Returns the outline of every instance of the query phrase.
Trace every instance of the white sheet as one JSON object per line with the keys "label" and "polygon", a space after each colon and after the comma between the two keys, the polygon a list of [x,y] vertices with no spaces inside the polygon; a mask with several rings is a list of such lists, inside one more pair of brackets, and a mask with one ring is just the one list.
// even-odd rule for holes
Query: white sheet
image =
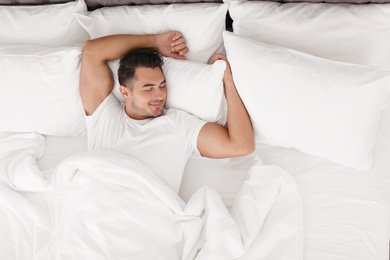
{"label": "white sheet", "polygon": [[[63,161],[57,167],[42,171],[37,167],[36,158],[42,156],[45,145],[45,139],[36,133],[29,134],[0,135],[0,195],[0,242],[1,246],[0,259],[195,259],[235,259],[247,252],[255,252],[256,259],[302,259],[303,247],[302,213],[300,195],[294,180],[289,174],[275,166],[263,166],[259,161],[252,167],[229,213],[217,192],[209,188],[200,188],[190,199],[187,204],[149,169],[136,159],[110,151],[93,151],[76,154]],[[264,241],[260,247],[267,250],[251,250],[254,239]],[[267,220],[271,214],[278,225]]]}
{"label": "white sheet", "polygon": [[[390,203],[390,110],[383,112],[378,130],[374,152],[375,165],[371,172],[361,172],[343,167],[321,158],[308,155],[293,149],[286,149],[257,143],[257,153],[265,165],[277,165],[293,175],[298,185],[303,200],[304,254],[304,260],[327,260],[332,259],[353,260],[358,259],[365,260],[369,259],[382,260],[389,259],[390,219],[389,211]],[[221,160],[213,160],[197,157],[193,157],[188,163],[184,177],[181,192],[181,196],[186,199],[200,186],[207,185],[216,190],[220,193],[226,205],[230,206],[237,191],[244,179],[245,170],[250,166],[246,158],[241,158]],[[271,221],[271,217],[266,219]]]}
{"label": "white sheet", "polygon": [[389,259],[389,229],[390,181],[390,111],[387,111],[382,119],[377,138],[375,150],[375,166],[371,172],[362,172],[342,167],[320,158],[315,158],[290,149],[284,149],[262,145],[258,145],[258,153],[265,164],[276,164],[292,174],[296,180],[301,193],[303,204],[303,216],[305,235],[305,259],[321,260],[336,259],[359,259],[364,260],[369,259],[382,260]]}
{"label": "white sheet", "polygon": [[[390,191],[390,110],[383,112],[378,130],[375,148],[375,166],[371,172],[360,172],[345,168],[320,158],[307,155],[292,149],[286,149],[258,144],[256,153],[261,157],[264,164],[271,165],[278,165],[293,175],[298,185],[303,200],[304,256],[306,260],[351,259],[371,259],[380,260],[389,259],[390,217],[389,218]],[[252,163],[252,156],[230,159],[212,160],[195,156],[188,162],[180,191],[180,195],[186,202],[198,188],[207,185],[218,192],[227,206],[231,207],[235,197]],[[54,152],[62,156],[86,149],[85,140],[63,139],[48,137],[45,154],[39,165],[45,169],[53,166],[64,158],[60,156],[48,156]],[[68,144],[70,151],[58,150],[57,147],[68,148],[63,144]]]}

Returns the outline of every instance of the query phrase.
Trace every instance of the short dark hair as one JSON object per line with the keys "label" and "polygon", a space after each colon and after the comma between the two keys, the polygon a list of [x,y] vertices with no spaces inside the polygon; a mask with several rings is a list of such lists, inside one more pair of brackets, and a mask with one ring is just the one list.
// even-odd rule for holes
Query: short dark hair
{"label": "short dark hair", "polygon": [[161,69],[163,64],[163,60],[160,54],[156,51],[152,49],[148,48],[140,48],[129,51],[124,57],[122,57],[119,64],[118,75],[119,84],[124,85],[128,84],[134,77],[136,68],[140,67],[153,68],[159,67]]}

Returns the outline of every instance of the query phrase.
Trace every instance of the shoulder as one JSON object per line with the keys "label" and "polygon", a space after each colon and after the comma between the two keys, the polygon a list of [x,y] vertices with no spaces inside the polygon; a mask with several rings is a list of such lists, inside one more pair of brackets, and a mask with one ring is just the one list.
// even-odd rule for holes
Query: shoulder
{"label": "shoulder", "polygon": [[111,93],[105,99],[100,105],[97,110],[101,109],[103,110],[109,108],[121,108],[123,107],[119,100]]}
{"label": "shoulder", "polygon": [[200,120],[199,118],[183,110],[174,108],[170,108],[165,110],[164,116],[169,119],[178,122],[184,122],[188,120]]}
{"label": "shoulder", "polygon": [[106,114],[116,114],[116,112],[119,116],[121,110],[122,110],[123,106],[113,94],[112,93],[107,96],[94,112],[92,115],[86,117],[91,119],[100,117]]}
{"label": "shoulder", "polygon": [[169,117],[171,121],[178,126],[182,126],[186,129],[190,129],[194,127],[203,126],[206,122],[198,117],[183,110],[172,108],[166,110],[165,115],[168,119]]}
{"label": "shoulder", "polygon": [[122,106],[120,102],[115,96],[113,93],[110,93],[102,103],[102,104],[107,103],[105,104],[112,106],[110,105],[117,106]]}

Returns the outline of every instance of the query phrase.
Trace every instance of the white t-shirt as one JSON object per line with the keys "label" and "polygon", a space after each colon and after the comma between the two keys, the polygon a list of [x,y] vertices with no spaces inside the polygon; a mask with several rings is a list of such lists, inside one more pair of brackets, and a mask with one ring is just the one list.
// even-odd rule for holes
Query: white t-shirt
{"label": "white t-shirt", "polygon": [[111,93],[100,105],[92,115],[86,117],[88,137],[88,149],[92,150],[107,149],[116,151],[136,158],[146,165],[152,170],[167,184],[178,193],[180,186],[184,169],[188,159],[193,152],[199,153],[197,146],[197,140],[200,130],[206,122],[181,110],[173,109],[165,110],[162,116],[154,118],[142,120],[135,120],[129,117],[125,112],[124,105],[119,102]]}

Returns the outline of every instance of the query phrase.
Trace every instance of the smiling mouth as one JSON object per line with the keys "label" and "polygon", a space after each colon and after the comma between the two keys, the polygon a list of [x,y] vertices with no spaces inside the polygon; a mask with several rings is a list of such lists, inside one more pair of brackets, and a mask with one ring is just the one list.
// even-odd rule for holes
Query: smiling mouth
{"label": "smiling mouth", "polygon": [[163,101],[159,101],[155,102],[149,102],[149,105],[157,107],[163,105]]}

